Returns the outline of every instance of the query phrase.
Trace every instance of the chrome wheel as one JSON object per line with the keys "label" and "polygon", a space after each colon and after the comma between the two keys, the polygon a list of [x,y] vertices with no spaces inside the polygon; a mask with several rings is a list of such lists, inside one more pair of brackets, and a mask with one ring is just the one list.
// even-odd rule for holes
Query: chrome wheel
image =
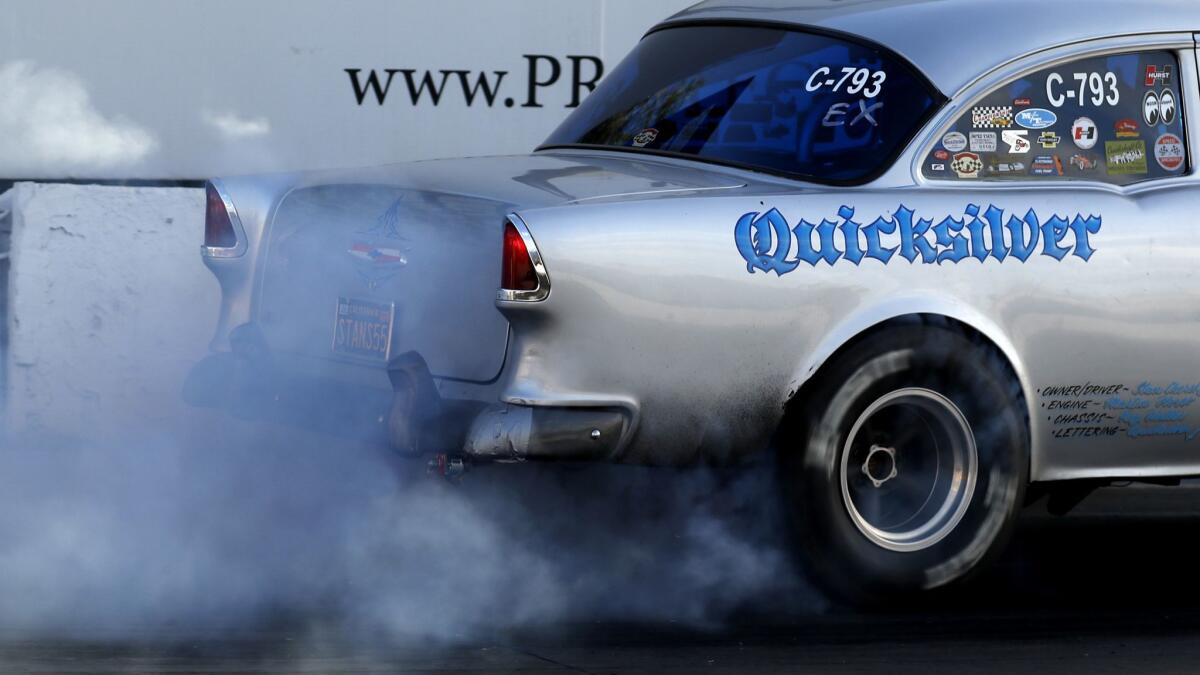
{"label": "chrome wheel", "polygon": [[849,433],[841,458],[840,481],[844,505],[853,523],[872,542],[886,549],[903,552],[917,551],[934,545],[949,534],[967,511],[977,481],[978,459],[974,435],[966,418],[953,402],[934,391],[921,388],[906,388],[891,392],[872,403],[859,417]]}

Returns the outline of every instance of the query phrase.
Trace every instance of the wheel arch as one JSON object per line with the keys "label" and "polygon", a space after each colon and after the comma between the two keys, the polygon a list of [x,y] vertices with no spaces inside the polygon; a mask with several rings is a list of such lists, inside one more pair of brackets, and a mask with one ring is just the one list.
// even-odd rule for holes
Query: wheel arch
{"label": "wheel arch", "polygon": [[958,330],[994,350],[1015,381],[1030,423],[1028,444],[1030,480],[1037,474],[1039,452],[1035,440],[1038,436],[1033,432],[1035,416],[1031,406],[1036,400],[1030,396],[1031,389],[1025,365],[1017,350],[1000,327],[973,310],[960,306],[926,304],[919,307],[909,307],[902,311],[886,307],[858,314],[840,323],[827,333],[794,375],[785,407],[785,419],[791,417],[793,409],[800,405],[819,380],[823,369],[857,344],[872,336],[899,326],[918,325],[948,327]]}

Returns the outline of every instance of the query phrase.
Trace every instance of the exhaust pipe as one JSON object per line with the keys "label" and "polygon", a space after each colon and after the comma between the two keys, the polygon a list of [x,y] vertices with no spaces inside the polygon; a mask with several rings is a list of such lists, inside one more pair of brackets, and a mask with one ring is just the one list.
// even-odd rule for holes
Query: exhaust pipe
{"label": "exhaust pipe", "polygon": [[619,451],[630,426],[628,413],[624,409],[603,407],[564,407],[507,405],[488,407],[475,418],[466,435],[463,451],[468,458],[484,461],[567,460],[613,460]]}

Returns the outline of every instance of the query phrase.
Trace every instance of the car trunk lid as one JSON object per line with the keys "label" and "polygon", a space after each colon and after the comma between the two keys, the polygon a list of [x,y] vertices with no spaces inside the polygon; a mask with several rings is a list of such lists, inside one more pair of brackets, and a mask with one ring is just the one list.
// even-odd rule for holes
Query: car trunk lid
{"label": "car trunk lid", "polygon": [[417,163],[346,173],[313,174],[281,200],[269,225],[256,306],[258,322],[271,350],[383,367],[388,359],[413,350],[422,357],[435,377],[487,382],[501,371],[507,347],[508,323],[494,305],[500,272],[504,217],[520,209],[605,198],[737,187],[742,184],[724,175],[625,158],[532,155],[525,157],[467,159]]}

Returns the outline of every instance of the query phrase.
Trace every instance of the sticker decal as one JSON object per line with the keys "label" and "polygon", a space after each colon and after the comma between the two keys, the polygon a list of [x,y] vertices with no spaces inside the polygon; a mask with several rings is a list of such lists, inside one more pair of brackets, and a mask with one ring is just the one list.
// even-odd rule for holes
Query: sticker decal
{"label": "sticker decal", "polygon": [[1031,108],[1018,112],[1015,118],[1016,124],[1026,129],[1037,130],[1045,129],[1055,125],[1058,119],[1056,114],[1052,111],[1040,108]]}
{"label": "sticker decal", "polygon": [[1002,139],[1009,147],[1008,152],[1014,154],[1019,154],[1028,153],[1032,147],[1028,137],[1028,130],[1004,130],[1002,133]]}
{"label": "sticker decal", "polygon": [[[1120,102],[1119,78],[1115,72],[1109,71],[1103,73],[1097,72],[1071,72],[1069,80],[1060,72],[1051,72],[1046,78],[1046,94],[1051,106],[1055,108],[1063,107],[1069,101],[1074,105],[1084,106],[1089,104],[1094,107],[1117,106]],[[1064,87],[1064,83],[1068,81],[1072,83]]]}
{"label": "sticker decal", "polygon": [[1093,148],[1097,144],[1098,138],[1097,129],[1095,123],[1089,117],[1081,117],[1075,120],[1072,129],[1072,137],[1076,146],[1085,150]]}
{"label": "sticker decal", "polygon": [[1010,258],[1026,264],[1036,252],[1060,262],[1071,254],[1087,262],[1097,252],[1091,245],[1091,237],[1101,231],[1102,217],[1093,215],[1051,216],[1043,221],[1032,207],[1022,215],[1006,215],[1005,210],[993,205],[985,209],[969,203],[960,215],[945,216],[939,221],[918,217],[915,211],[901,205],[892,213],[886,213],[867,224],[856,222],[854,208],[845,204],[839,208],[834,219],[823,218],[817,225],[802,219],[794,228],[778,209],[746,213],[739,218],[733,229],[735,248],[745,261],[748,274],[774,272],[778,277],[793,272],[806,262],[812,268],[822,261],[831,267],[845,259],[856,266],[868,258],[887,264],[897,255],[912,264],[964,263],[969,258],[983,264],[990,258],[1002,263]]}
{"label": "sticker decal", "polygon": [[952,153],[960,152],[966,149],[968,141],[966,136],[959,132],[949,132],[942,137],[942,144],[945,149]]}
{"label": "sticker decal", "polygon": [[1143,118],[1147,126],[1151,127],[1156,126],[1160,118],[1160,102],[1159,97],[1156,91],[1152,90],[1147,92],[1143,100]]}
{"label": "sticker decal", "polygon": [[[868,123],[872,126],[878,127],[878,122],[874,116],[875,111],[884,107],[883,102],[868,103],[868,99],[862,99],[857,102],[858,111],[851,110],[851,104],[846,102],[836,103],[830,106],[822,121],[822,127],[838,127],[843,126],[854,127],[860,123]],[[853,117],[846,123],[846,117],[853,113]]]}
{"label": "sticker decal", "polygon": [[1160,117],[1163,124],[1170,125],[1175,121],[1176,113],[1176,102],[1174,93],[1168,89],[1162,91],[1159,97],[1159,101]]}
{"label": "sticker decal", "polygon": [[373,290],[402,271],[408,262],[405,252],[410,249],[409,240],[399,232],[403,203],[403,199],[397,199],[377,219],[373,226],[355,233],[346,250],[352,265],[368,287]]}
{"label": "sticker decal", "polygon": [[1138,140],[1136,141],[1106,141],[1105,146],[1106,161],[1109,175],[1123,175],[1146,174],[1148,169],[1145,141]]}
{"label": "sticker decal", "polygon": [[882,91],[882,87],[887,78],[886,71],[873,71],[867,68],[861,68],[853,66],[842,67],[839,73],[835,73],[831,66],[821,66],[813,71],[806,83],[805,90],[811,92],[815,92],[827,87],[836,93],[843,91],[848,94],[855,95],[860,94],[869,99],[877,97]]}
{"label": "sticker decal", "polygon": [[1034,158],[1031,169],[1031,174],[1037,176],[1064,176],[1064,170],[1061,158],[1056,155],[1041,155]]}
{"label": "sticker decal", "polygon": [[1169,65],[1162,67],[1154,65],[1150,65],[1146,67],[1145,86],[1149,87],[1153,87],[1157,85],[1170,86],[1172,78],[1173,66]]}
{"label": "sticker decal", "polygon": [[365,242],[354,242],[347,251],[351,256],[358,259],[367,261],[376,265],[403,264],[407,262],[406,258],[398,248],[384,248]]}
{"label": "sticker decal", "polygon": [[995,132],[970,132],[970,150],[977,153],[988,152],[995,152],[997,148],[997,136]]}
{"label": "sticker decal", "polygon": [[955,155],[951,167],[953,171],[957,174],[959,178],[978,178],[979,174],[982,170],[984,165],[979,155],[974,153],[964,152]]}
{"label": "sticker decal", "polygon": [[1046,131],[1041,134],[1038,139],[1038,142],[1041,147],[1045,149],[1055,149],[1059,146],[1061,139],[1054,131]]}
{"label": "sticker decal", "polygon": [[1020,162],[1015,162],[1013,163],[994,163],[989,166],[989,171],[993,173],[1004,174],[1011,174],[1022,173],[1025,169],[1025,165]]}
{"label": "sticker decal", "polygon": [[1081,172],[1090,172],[1095,170],[1097,166],[1097,160],[1089,156],[1081,154],[1075,154],[1070,158],[1069,162],[1071,166],[1077,169]]}
{"label": "sticker decal", "polygon": [[1140,136],[1140,129],[1137,123],[1133,119],[1126,118],[1117,121],[1114,125],[1114,132],[1116,137],[1121,138],[1136,138]]}
{"label": "sticker decal", "polygon": [[1185,159],[1185,152],[1182,140],[1176,135],[1168,133],[1160,136],[1155,143],[1155,158],[1160,167],[1167,171],[1172,172],[1178,171],[1183,167]]}
{"label": "sticker decal", "polygon": [[633,147],[642,148],[652,143],[657,139],[659,132],[656,128],[648,128],[635,135],[632,141]]}
{"label": "sticker decal", "polygon": [[1013,103],[1014,107],[1027,107],[1032,105],[1032,100],[1029,98],[1016,98]]}
{"label": "sticker decal", "polygon": [[972,109],[972,126],[976,128],[1006,128],[1012,126],[1013,112],[1012,106],[981,106]]}

